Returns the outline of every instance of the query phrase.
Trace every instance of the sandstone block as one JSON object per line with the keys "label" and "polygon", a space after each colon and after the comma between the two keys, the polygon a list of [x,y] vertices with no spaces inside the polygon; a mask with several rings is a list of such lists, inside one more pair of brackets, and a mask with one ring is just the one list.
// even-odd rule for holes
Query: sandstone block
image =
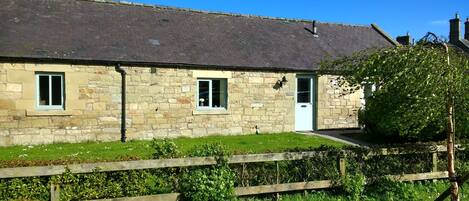
{"label": "sandstone block", "polygon": [[22,92],[22,84],[7,83],[6,90],[6,91],[11,92]]}
{"label": "sandstone block", "polygon": [[29,82],[34,83],[35,79],[34,72],[21,70],[8,70],[7,73],[7,78],[8,82],[18,83],[25,82]]}
{"label": "sandstone block", "polygon": [[10,140],[11,142],[9,135],[8,137],[4,136],[0,136],[0,147],[3,147],[11,145],[11,143]]}
{"label": "sandstone block", "polygon": [[192,132],[194,136],[202,136],[207,134],[207,130],[204,128],[197,128],[193,129],[193,132]]}
{"label": "sandstone block", "polygon": [[0,99],[0,109],[7,110],[11,110],[15,109],[15,102],[13,100],[5,99]]}

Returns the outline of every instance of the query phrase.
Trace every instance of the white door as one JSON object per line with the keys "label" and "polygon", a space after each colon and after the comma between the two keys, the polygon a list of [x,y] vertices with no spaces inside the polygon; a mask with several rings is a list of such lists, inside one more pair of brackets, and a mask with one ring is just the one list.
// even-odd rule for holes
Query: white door
{"label": "white door", "polygon": [[313,130],[313,77],[309,76],[303,76],[297,77],[296,84],[296,93],[295,126],[295,130],[300,131],[308,131]]}

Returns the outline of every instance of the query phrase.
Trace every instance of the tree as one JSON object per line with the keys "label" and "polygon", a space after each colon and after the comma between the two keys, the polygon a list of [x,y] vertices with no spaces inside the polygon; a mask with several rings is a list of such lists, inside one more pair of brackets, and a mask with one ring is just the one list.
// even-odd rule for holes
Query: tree
{"label": "tree", "polygon": [[323,72],[340,72],[341,77],[338,81],[338,85],[350,92],[358,90],[365,84],[372,84],[376,86],[376,90],[366,101],[366,106],[361,117],[365,119],[365,127],[374,134],[389,135],[396,135],[418,139],[429,137],[428,132],[441,136],[446,133],[448,152],[448,169],[452,190],[452,200],[458,200],[458,185],[455,180],[456,176],[454,165],[454,137],[457,130],[461,136],[468,133],[467,127],[469,110],[469,85],[467,85],[469,78],[469,56],[465,53],[456,48],[450,48],[442,41],[430,34],[428,34],[414,46],[402,46],[364,51],[349,57],[322,63]]}

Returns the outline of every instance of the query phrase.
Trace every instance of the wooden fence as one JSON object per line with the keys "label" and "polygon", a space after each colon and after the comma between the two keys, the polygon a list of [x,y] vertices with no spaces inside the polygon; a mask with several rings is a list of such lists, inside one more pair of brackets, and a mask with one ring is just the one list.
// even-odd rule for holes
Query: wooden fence
{"label": "wooden fence", "polygon": [[[213,157],[193,157],[189,158],[164,159],[152,160],[145,160],[95,163],[45,166],[7,168],[0,168],[0,178],[9,178],[58,175],[64,173],[67,168],[73,173],[90,173],[94,171],[104,172],[147,169],[168,168],[199,166],[203,166],[216,164],[216,159]],[[280,184],[277,177],[277,184],[245,187],[235,187],[235,195],[240,196],[303,190],[307,190],[329,188],[333,187],[333,181],[329,180],[314,181],[287,183]],[[232,164],[237,164],[267,162],[272,162],[298,160],[309,158],[326,153],[324,152],[312,151],[314,152],[295,152],[237,155],[230,156],[227,163]],[[389,175],[391,178],[402,181],[411,181],[448,178],[448,173],[445,171],[438,171],[438,152],[446,152],[446,147],[442,146],[438,146],[430,152],[432,155],[432,171],[424,173],[396,175]],[[177,200],[180,193],[170,193],[154,195],[123,198],[101,199],[107,201],[115,200],[122,201],[132,201],[137,200],[141,201],[152,200]],[[405,149],[393,148],[381,149],[369,154],[370,156],[383,155],[412,154],[417,152],[409,152]],[[346,165],[345,154],[337,160],[340,175],[346,175]],[[60,192],[59,186],[51,185],[51,201],[59,200]]]}

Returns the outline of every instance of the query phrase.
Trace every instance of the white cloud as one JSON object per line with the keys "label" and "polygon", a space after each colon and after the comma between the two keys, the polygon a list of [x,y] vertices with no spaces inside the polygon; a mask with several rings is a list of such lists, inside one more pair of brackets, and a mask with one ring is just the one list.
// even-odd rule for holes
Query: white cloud
{"label": "white cloud", "polygon": [[443,25],[447,25],[449,23],[448,20],[432,20],[434,21],[430,21],[429,24],[437,26]]}

